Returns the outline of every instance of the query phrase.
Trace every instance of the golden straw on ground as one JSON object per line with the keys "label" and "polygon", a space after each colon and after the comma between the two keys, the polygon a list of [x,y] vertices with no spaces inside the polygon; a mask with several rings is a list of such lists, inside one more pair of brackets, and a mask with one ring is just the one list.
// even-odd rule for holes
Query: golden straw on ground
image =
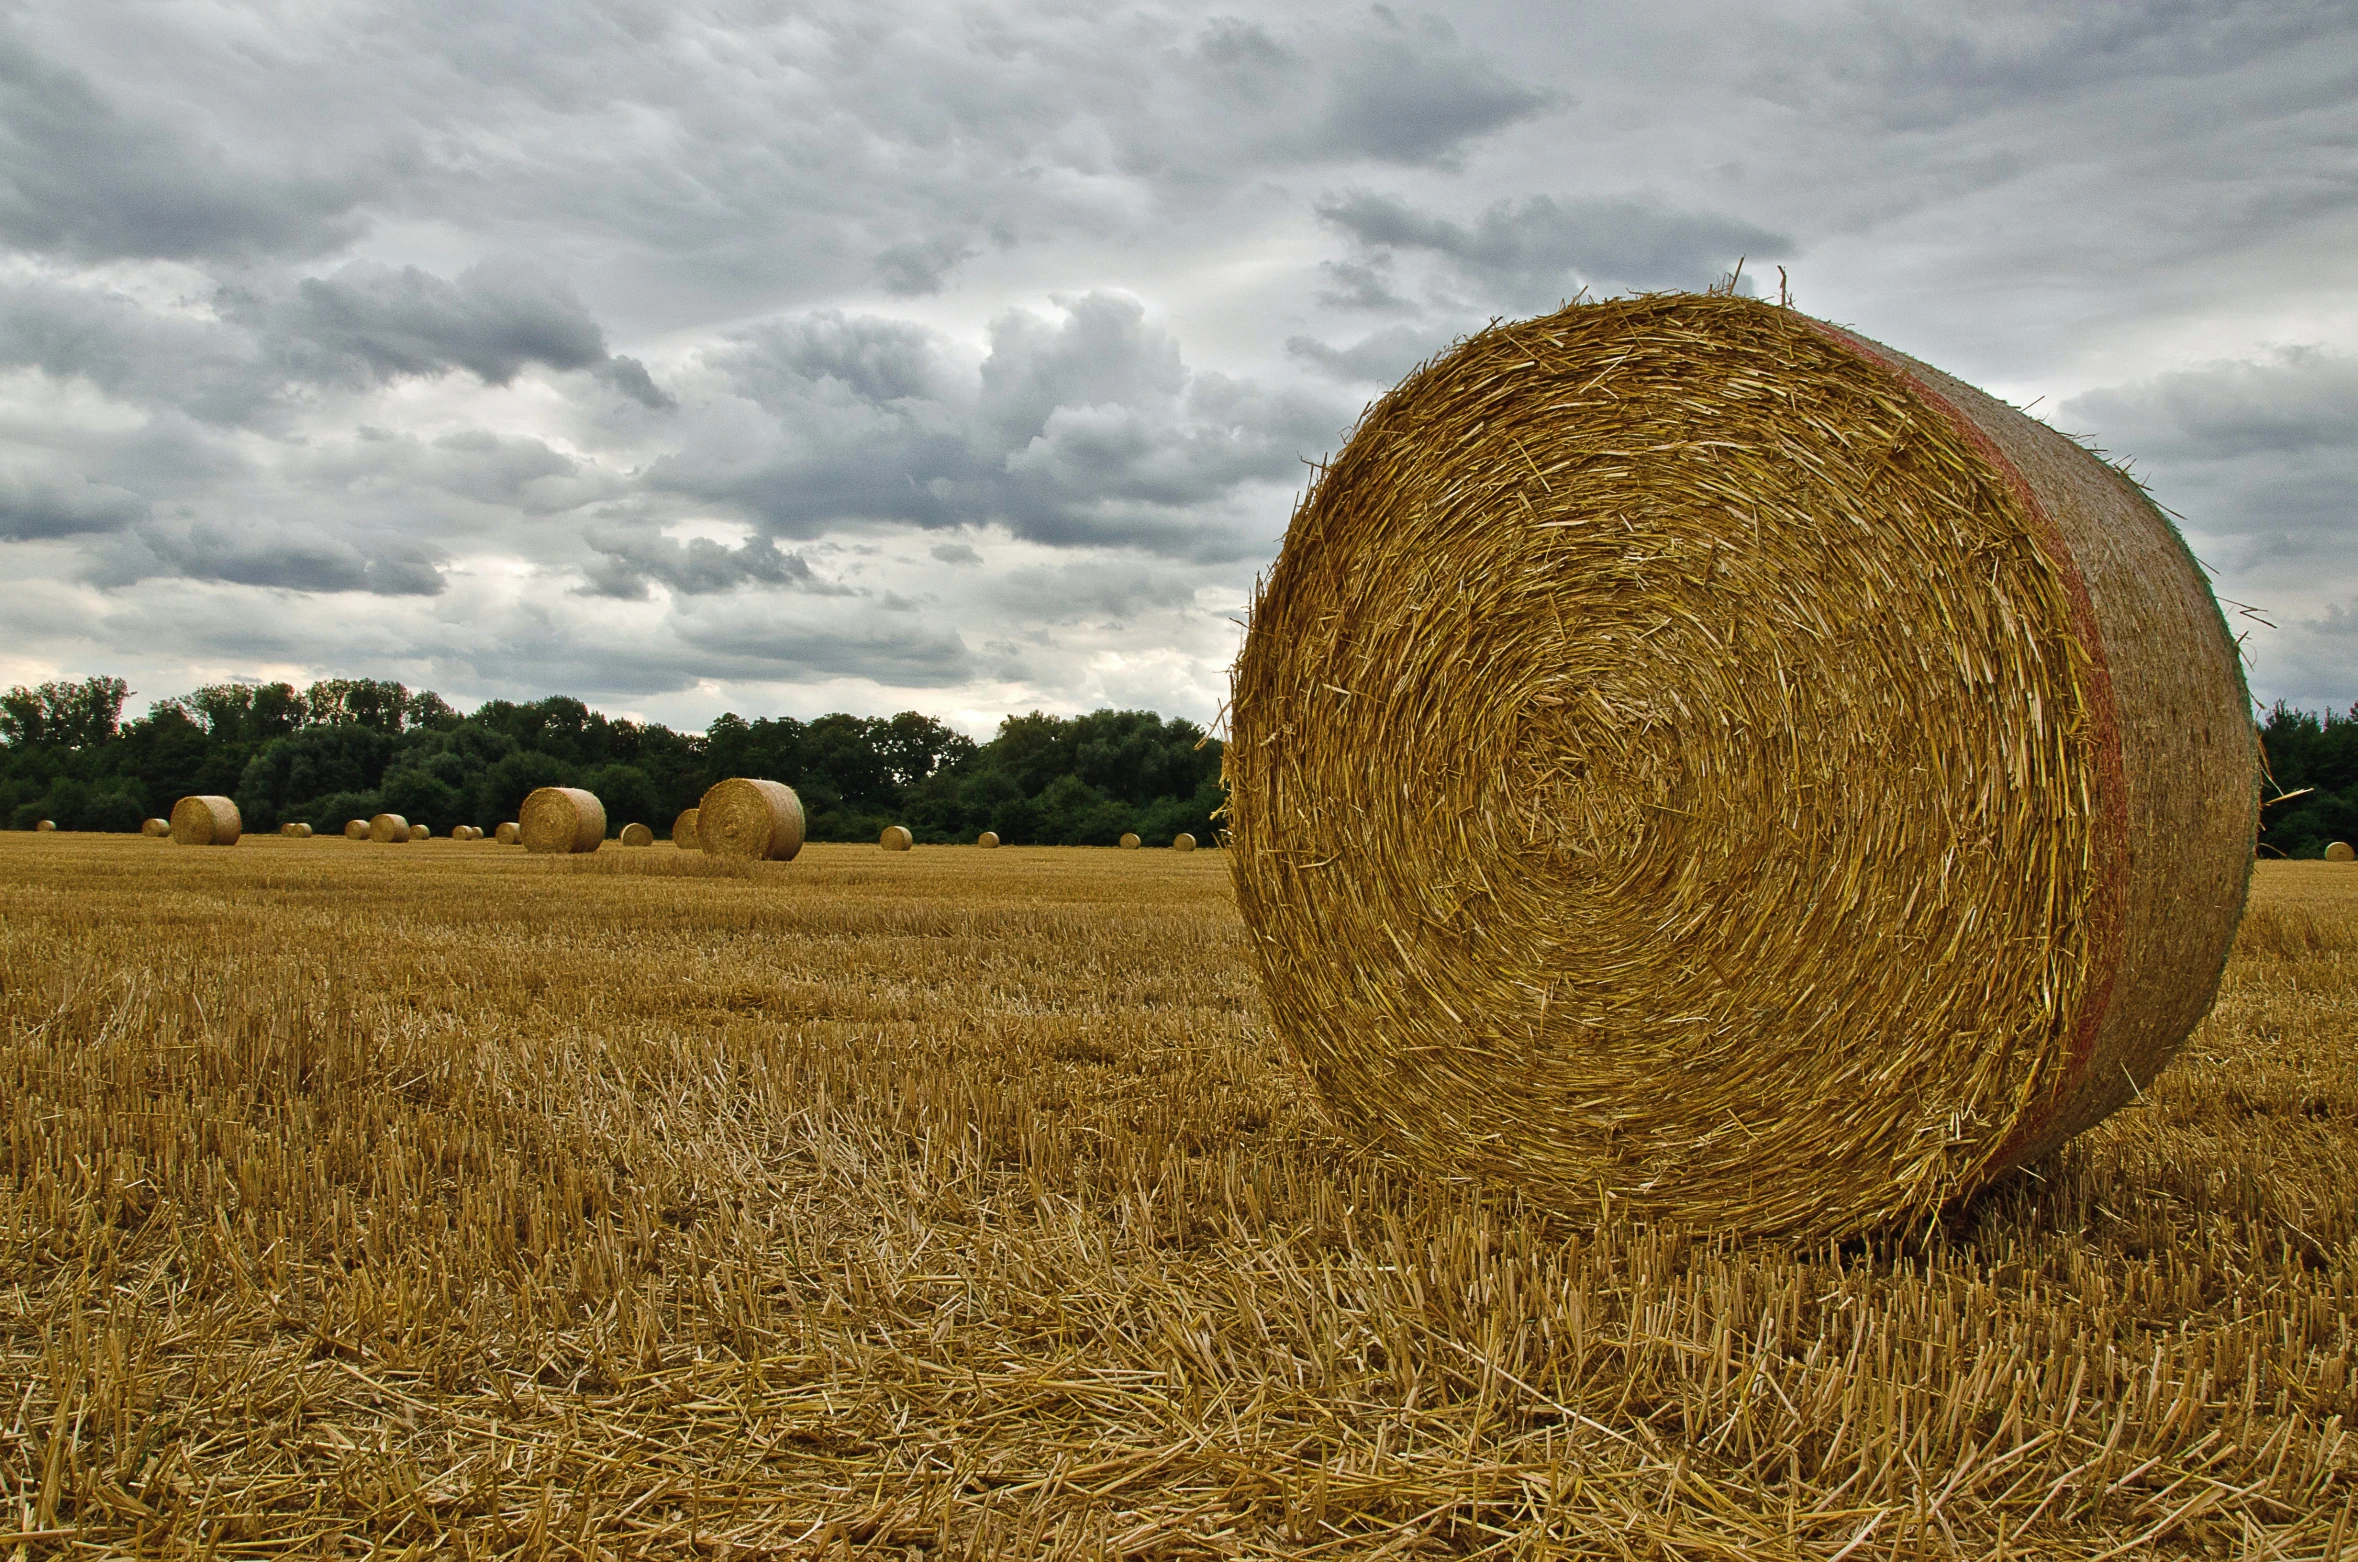
{"label": "golden straw on ground", "polygon": [[226,797],[211,795],[194,795],[180,798],[171,812],[169,824],[172,839],[179,844],[225,846],[236,844],[242,832],[242,820],[234,802]]}
{"label": "golden straw on ground", "polygon": [[602,802],[586,789],[567,787],[540,787],[527,796],[520,810],[518,837],[529,852],[540,854],[582,854],[596,851],[605,837],[606,817]]}
{"label": "golden straw on ground", "polygon": [[694,835],[702,851],[710,856],[740,860],[790,860],[802,850],[806,820],[799,798],[792,788],[780,782],[755,778],[728,778],[705,791],[695,812]]}
{"label": "golden straw on ground", "polygon": [[2234,649],[2201,575],[2163,515],[2130,481],[2063,436],[1932,369],[1790,310],[1734,297],[1649,296],[1491,328],[1411,376],[1373,407],[1303,501],[1257,602],[1232,688],[1232,870],[1275,1022],[1349,1132],[1443,1173],[1505,1179],[1556,1210],[1596,1216],[1609,1205],[1694,1226],[1826,1236],[1923,1216],[2106,1116],[2148,1084],[2208,1007],[2245,897],[2258,799],[2255,735]]}

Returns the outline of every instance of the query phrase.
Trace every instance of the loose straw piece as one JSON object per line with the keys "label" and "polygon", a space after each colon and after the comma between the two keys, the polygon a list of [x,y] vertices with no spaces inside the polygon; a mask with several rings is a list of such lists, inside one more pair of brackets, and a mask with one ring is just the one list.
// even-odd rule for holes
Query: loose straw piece
{"label": "loose straw piece", "polygon": [[1619,1207],[1692,1226],[1824,1237],[1922,1216],[2104,1117],[2152,1079],[2210,1004],[2247,885],[2258,793],[2254,732],[2233,646],[2203,579],[2167,521],[2134,484],[2062,435],[1910,359],[1785,309],[1745,299],[1661,295],[1580,307],[1479,333],[1378,401],[1302,501],[1256,604],[1232,685],[1231,869],[1276,1028],[1298,1053],[1341,1127],[1443,1174],[1501,1178],[1565,1214]]}
{"label": "loose straw piece", "polygon": [[179,844],[225,846],[236,844],[242,832],[242,821],[234,802],[225,796],[193,795],[178,799],[170,816],[169,826],[172,839]]}
{"label": "loose straw piece", "polygon": [[540,787],[527,796],[519,812],[518,835],[527,851],[538,854],[582,854],[596,851],[606,836],[606,814],[600,799],[585,789],[569,787]]}
{"label": "loose straw piece", "polygon": [[692,832],[702,851],[711,856],[740,860],[792,860],[803,846],[805,821],[799,798],[792,788],[780,782],[755,778],[728,778],[705,791],[698,806]]}

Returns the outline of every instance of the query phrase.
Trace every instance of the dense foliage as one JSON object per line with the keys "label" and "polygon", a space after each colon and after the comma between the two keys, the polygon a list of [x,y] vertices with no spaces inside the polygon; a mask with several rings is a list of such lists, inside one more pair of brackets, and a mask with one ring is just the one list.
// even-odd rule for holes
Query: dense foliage
{"label": "dense foliage", "polygon": [[142,719],[120,719],[129,690],[120,678],[13,688],[0,702],[0,818],[23,829],[46,817],[65,829],[130,831],[192,792],[232,795],[250,831],[299,820],[324,833],[386,809],[443,831],[462,822],[487,829],[514,816],[524,795],[544,784],[584,785],[605,802],[611,831],[637,820],[662,831],[713,782],[734,774],[787,780],[803,799],[813,840],[871,840],[888,823],[904,823],[923,841],[965,840],[989,828],[1010,844],[1112,844],[1127,830],[1160,845],[1184,830],[1209,843],[1219,802],[1220,747],[1190,722],[1113,709],[1067,719],[1037,713],[1008,718],[991,741],[979,745],[926,715],[750,719],[724,714],[701,735],[609,718],[570,698],[489,703],[463,716],[437,695],[372,680],[331,680],[300,691],[289,685],[216,685],[154,704]]}
{"label": "dense foliage", "polygon": [[2358,704],[2345,714],[2317,714],[2277,704],[2270,713],[2261,731],[2272,783],[2265,796],[2286,798],[2263,808],[2262,856],[2316,857],[2334,840],[2358,844]]}

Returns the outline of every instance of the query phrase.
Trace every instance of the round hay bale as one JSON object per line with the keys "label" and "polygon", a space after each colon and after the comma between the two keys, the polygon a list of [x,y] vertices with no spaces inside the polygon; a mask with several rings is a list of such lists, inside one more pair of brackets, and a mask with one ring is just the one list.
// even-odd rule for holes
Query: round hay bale
{"label": "round hay bale", "polygon": [[1120,837],[1118,844],[1121,849],[1128,850],[1135,850],[1141,847],[1141,839],[1136,833],[1126,832]]}
{"label": "round hay bale", "polygon": [[600,800],[587,790],[569,787],[541,787],[527,796],[519,812],[518,835],[527,851],[539,854],[574,854],[595,852],[602,843],[606,832],[606,813]]}
{"label": "round hay bale", "polygon": [[512,821],[499,823],[495,828],[494,835],[495,844],[519,845],[521,837],[519,823]]}
{"label": "round hay bale", "polygon": [[655,837],[653,831],[643,823],[634,822],[624,826],[619,835],[620,844],[627,847],[645,847],[654,845]]}
{"label": "round hay bale", "polygon": [[804,842],[805,816],[797,793],[781,782],[752,778],[729,778],[715,784],[702,795],[691,830],[701,850],[710,856],[742,860],[792,860],[800,851]]}
{"label": "round hay bale", "polygon": [[408,839],[413,842],[423,841],[431,838],[432,834],[430,827],[423,824],[412,824],[409,829]]}
{"label": "round hay bale", "polygon": [[178,844],[223,846],[236,845],[242,832],[242,820],[234,803],[225,796],[193,795],[178,799],[169,818],[170,837]]}
{"label": "round hay bale", "polygon": [[449,838],[454,841],[466,842],[482,838],[482,832],[472,825],[460,824],[451,829]]}
{"label": "round hay bale", "polygon": [[879,836],[879,843],[883,850],[894,852],[906,852],[913,848],[913,835],[907,828],[897,825],[886,826]]}
{"label": "round hay bale", "polygon": [[699,808],[691,807],[676,815],[671,832],[672,843],[678,848],[692,850],[700,849],[698,834]]}
{"label": "round hay bale", "polygon": [[277,833],[283,837],[298,839],[305,838],[312,834],[312,829],[308,824],[290,821],[281,823]]}
{"label": "round hay bale", "polygon": [[381,812],[369,821],[368,838],[377,844],[404,843],[412,838],[409,823],[404,816],[389,812]]}
{"label": "round hay bale", "polygon": [[2048,427],[1916,361],[1786,309],[1741,298],[1658,296],[1583,306],[1478,333],[1379,400],[1297,509],[1232,677],[1231,868],[1276,1028],[1300,1054],[1339,1125],[1428,1169],[1507,1180],[1559,1212],[1596,1215],[1609,1205],[1695,1227],[1827,1237],[1921,1217],[2098,1122],[2150,1082],[2209,1006],[2247,891],[2259,793],[2255,734],[2234,647],[2201,575],[2160,510],[2123,475]]}
{"label": "round hay bale", "polygon": [[1171,849],[1180,852],[1191,852],[1196,849],[1197,843],[1195,837],[1188,833],[1179,833],[1173,839]]}
{"label": "round hay bale", "polygon": [[146,837],[155,838],[168,838],[171,833],[170,823],[167,819],[157,818],[150,818],[143,821],[141,834]]}
{"label": "round hay bale", "polygon": [[2324,853],[2324,860],[2332,862],[2351,862],[2358,856],[2350,843],[2337,841],[2328,845]]}
{"label": "round hay bale", "polygon": [[55,821],[47,819],[42,819],[37,821],[34,828],[36,833],[54,833],[57,829]]}
{"label": "round hay bale", "polygon": [[347,820],[343,830],[345,838],[357,841],[365,841],[371,839],[371,829],[369,821],[360,819]]}
{"label": "round hay bale", "polygon": [[987,830],[980,833],[976,842],[977,846],[986,849],[997,848],[1000,844],[1000,839],[997,832]]}

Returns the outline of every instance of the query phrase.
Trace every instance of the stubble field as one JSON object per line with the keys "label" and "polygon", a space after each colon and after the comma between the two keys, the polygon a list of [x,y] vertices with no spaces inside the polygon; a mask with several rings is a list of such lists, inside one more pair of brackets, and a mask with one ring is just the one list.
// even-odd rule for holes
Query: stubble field
{"label": "stubble field", "polygon": [[553,861],[486,844],[250,840],[229,851],[114,837],[0,835],[0,1555],[977,1556],[2314,1557],[2356,1550],[2351,1315],[2358,1293],[2358,870],[2267,864],[2217,1011],[2144,1103],[1935,1228],[1830,1250],[1541,1218],[1493,1191],[1426,1184],[1335,1140],[1265,1032],[1221,853],[812,847],[797,863],[732,869],[666,846]]}

